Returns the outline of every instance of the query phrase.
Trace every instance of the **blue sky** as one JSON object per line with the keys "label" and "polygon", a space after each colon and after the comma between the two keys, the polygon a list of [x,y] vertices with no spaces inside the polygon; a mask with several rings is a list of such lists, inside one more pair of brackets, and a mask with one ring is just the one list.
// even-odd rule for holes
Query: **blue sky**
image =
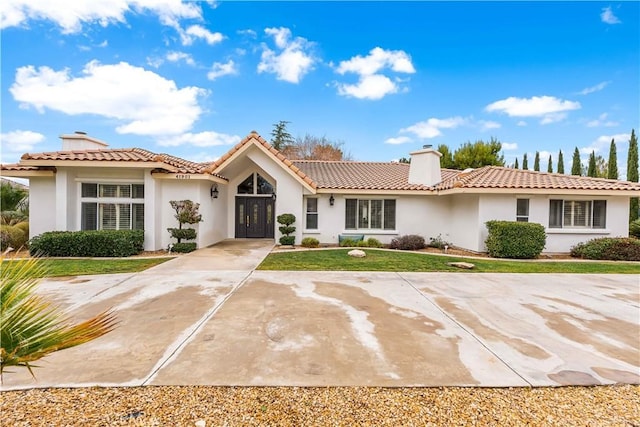
{"label": "blue sky", "polygon": [[563,150],[567,170],[575,146],[580,149],[585,160],[592,149],[607,158],[610,139],[616,138],[619,168],[624,177],[629,134],[640,125],[640,4],[636,2],[292,2],[182,2],[175,0],[97,0],[44,2],[5,0],[0,5],[2,163],[17,161],[22,153],[59,150],[59,134],[81,130],[116,147],[141,147],[198,161],[214,160],[254,129],[269,140],[274,123],[286,119],[293,136],[314,135],[341,142],[357,161],[388,161],[402,157],[425,144],[447,144],[453,149],[466,142],[495,137],[502,142],[507,163],[528,152],[532,168],[534,151],[541,151],[544,171],[549,154]]}

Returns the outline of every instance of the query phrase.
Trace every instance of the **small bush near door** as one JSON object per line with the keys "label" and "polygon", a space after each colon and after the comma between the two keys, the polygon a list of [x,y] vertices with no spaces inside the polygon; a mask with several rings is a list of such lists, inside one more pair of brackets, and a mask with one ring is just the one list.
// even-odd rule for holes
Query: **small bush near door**
{"label": "small bush near door", "polygon": [[315,238],[311,237],[307,237],[301,240],[301,246],[308,248],[318,248],[319,246],[319,240]]}
{"label": "small bush near door", "polygon": [[543,226],[536,223],[532,223],[509,221],[494,221],[485,222],[489,233],[485,243],[490,256],[498,258],[505,258],[526,259],[535,258],[540,255],[546,244],[546,234]]}
{"label": "small bush near door", "polygon": [[278,223],[282,225],[279,228],[279,230],[283,235],[279,240],[281,245],[294,245],[295,241],[295,236],[290,236],[295,232],[296,228],[292,224],[296,222],[296,218],[293,214],[288,213],[280,215],[276,218]]}
{"label": "small bush near door", "polygon": [[571,256],[588,259],[601,260],[613,260],[636,261],[640,261],[640,240],[632,238],[597,238],[577,245],[571,248]]}
{"label": "small bush near door", "polygon": [[186,253],[193,252],[196,248],[196,243],[194,242],[184,242],[180,243],[176,243],[171,246],[171,251],[177,253]]}

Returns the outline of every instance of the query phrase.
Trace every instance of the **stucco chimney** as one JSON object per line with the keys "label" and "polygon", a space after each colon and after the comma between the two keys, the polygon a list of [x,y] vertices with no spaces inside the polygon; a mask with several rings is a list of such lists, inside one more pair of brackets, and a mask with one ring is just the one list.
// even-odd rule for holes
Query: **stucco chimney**
{"label": "stucco chimney", "polygon": [[80,131],[76,131],[72,134],[65,134],[60,136],[62,143],[62,150],[65,151],[83,150],[94,149],[104,149],[108,147],[108,144],[95,138],[88,136],[86,132]]}
{"label": "stucco chimney", "polygon": [[414,184],[420,184],[428,186],[433,186],[441,181],[441,176],[440,161],[441,153],[433,149],[431,145],[424,145],[422,150],[415,151],[410,153],[411,159],[409,174],[409,183]]}

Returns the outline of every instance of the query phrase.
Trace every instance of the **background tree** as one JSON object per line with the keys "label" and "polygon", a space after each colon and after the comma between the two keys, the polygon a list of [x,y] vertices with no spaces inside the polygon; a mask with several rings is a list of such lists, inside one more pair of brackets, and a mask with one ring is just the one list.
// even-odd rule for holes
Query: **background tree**
{"label": "background tree", "polygon": [[28,205],[26,202],[28,195],[28,191],[24,188],[17,184],[13,184],[13,183],[3,179],[0,185],[0,209],[3,211],[15,211],[24,210]]}
{"label": "background tree", "polygon": [[607,173],[607,178],[612,179],[618,179],[619,175],[617,165],[617,151],[615,141],[613,138],[610,145]]}
{"label": "background tree", "polygon": [[580,154],[578,148],[576,147],[573,154],[572,165],[571,174],[573,175],[580,176],[582,173],[582,167],[580,158]]}
{"label": "background tree", "polygon": [[550,154],[549,156],[547,170],[548,173],[553,173],[553,164],[552,157]]}
{"label": "background tree", "polygon": [[565,174],[564,173],[564,163],[562,150],[559,150],[558,161],[557,169],[557,173]]}
{"label": "background tree", "polygon": [[534,171],[540,171],[540,155],[538,151],[536,151],[534,161]]}
{"label": "background tree", "polygon": [[593,150],[592,152],[589,156],[588,166],[587,175],[589,177],[597,177],[597,173],[596,160],[595,153]]}
{"label": "background tree", "polygon": [[518,159],[516,156],[514,167],[515,169],[519,169]]}
{"label": "background tree", "polygon": [[478,168],[484,166],[490,165],[499,166],[504,166],[504,156],[500,154],[502,144],[496,139],[492,137],[490,141],[486,142],[479,140],[474,143],[468,142],[464,144],[454,152],[453,157],[454,164],[456,169]]}
{"label": "background tree", "polygon": [[441,153],[442,157],[440,158],[440,162],[441,168],[451,169],[455,168],[452,152],[446,144],[439,144],[437,151]]}
{"label": "background tree", "polygon": [[607,177],[608,169],[608,163],[604,157],[600,155],[596,155],[598,156],[595,156],[596,164],[596,175],[594,176],[601,178],[605,178]]}
{"label": "background tree", "polygon": [[[634,129],[632,129],[631,138],[630,136],[627,164],[627,180],[633,182],[638,182],[639,175],[638,166],[638,142]],[[630,222],[638,219],[638,208],[639,202],[637,197],[632,197],[630,200]]]}
{"label": "background tree", "polygon": [[281,151],[289,160],[322,160],[329,161],[352,160],[351,154],[344,152],[343,148],[344,143],[330,140],[324,136],[318,137],[308,134],[303,137],[299,137],[292,143],[284,147]]}
{"label": "background tree", "polygon": [[287,129],[287,125],[291,122],[287,121],[279,121],[278,123],[274,124],[274,128],[270,135],[272,135],[271,144],[275,149],[281,151],[286,147],[294,142],[294,140],[290,133],[288,133]]}
{"label": "background tree", "polygon": [[399,164],[400,163],[403,163],[410,164],[410,158],[402,157],[398,159]]}
{"label": "background tree", "polygon": [[528,170],[528,162],[527,153],[525,153],[523,157],[522,168],[524,170]]}

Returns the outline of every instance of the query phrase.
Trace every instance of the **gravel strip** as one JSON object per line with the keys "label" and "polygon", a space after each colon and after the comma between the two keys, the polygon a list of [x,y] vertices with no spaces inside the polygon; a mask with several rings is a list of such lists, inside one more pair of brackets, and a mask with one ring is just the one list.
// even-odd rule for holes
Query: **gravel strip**
{"label": "gravel strip", "polygon": [[378,388],[356,387],[306,388],[294,387],[205,387],[201,386],[118,388],[39,389],[21,391],[7,391],[0,393],[1,426],[116,426],[123,425],[146,426],[198,426],[275,425],[282,426],[339,425],[440,426],[444,425],[535,426],[640,426],[640,385],[616,385],[612,386],[540,388]]}

